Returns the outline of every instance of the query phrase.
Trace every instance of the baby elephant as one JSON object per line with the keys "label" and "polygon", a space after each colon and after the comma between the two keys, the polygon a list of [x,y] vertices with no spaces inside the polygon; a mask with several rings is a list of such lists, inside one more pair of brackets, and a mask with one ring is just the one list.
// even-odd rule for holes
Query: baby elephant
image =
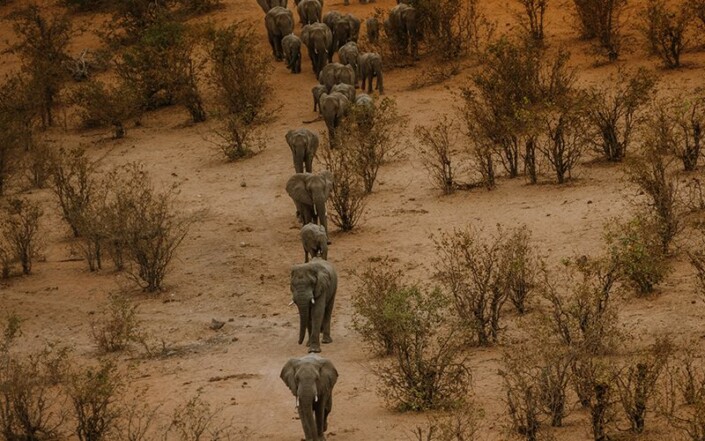
{"label": "baby elephant", "polygon": [[320,257],[327,261],[328,241],[326,231],[324,227],[313,223],[309,223],[302,227],[300,235],[305,254],[305,262],[309,262],[309,255],[312,257]]}
{"label": "baby elephant", "polygon": [[285,138],[291,150],[294,166],[296,173],[303,173],[305,170],[308,174],[312,172],[312,163],[316,153],[319,144],[319,140],[316,134],[305,128],[295,129],[287,131]]}
{"label": "baby elephant", "polygon": [[286,36],[282,39],[282,46],[287,67],[292,73],[301,73],[301,40],[295,34],[291,33]]}
{"label": "baby elephant", "polygon": [[368,82],[368,87],[367,94],[372,93],[373,88],[372,83],[373,78],[377,77],[376,88],[382,95],[384,90],[383,83],[382,60],[380,55],[376,53],[365,53],[360,56],[359,61],[360,76],[362,81],[361,86],[363,92],[365,89],[365,83]]}

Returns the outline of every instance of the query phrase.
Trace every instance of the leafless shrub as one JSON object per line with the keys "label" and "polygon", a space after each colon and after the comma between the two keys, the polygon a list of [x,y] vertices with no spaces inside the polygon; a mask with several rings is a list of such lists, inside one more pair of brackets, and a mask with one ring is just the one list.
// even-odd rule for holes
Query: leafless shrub
{"label": "leafless shrub", "polygon": [[466,404],[452,411],[447,415],[430,417],[424,427],[416,426],[412,432],[416,441],[473,441],[477,440],[482,412],[471,404]]}
{"label": "leafless shrub", "polygon": [[689,42],[687,32],[693,17],[692,12],[687,6],[685,2],[679,4],[675,12],[667,6],[664,0],[649,0],[643,11],[643,20],[641,28],[652,53],[660,57],[667,68],[678,68],[681,64],[680,60],[682,52],[687,48]]}
{"label": "leafless shrub", "polygon": [[640,126],[644,119],[640,112],[641,108],[651,101],[656,83],[656,79],[653,73],[641,68],[631,74],[620,72],[615,82],[617,87],[611,88],[592,88],[591,93],[591,103],[587,107],[587,119],[589,126],[587,141],[601,154],[609,161],[620,161],[626,156],[632,137],[633,132]]}
{"label": "leafless shrub", "polygon": [[689,261],[695,272],[695,286],[696,292],[705,302],[705,252],[703,247],[705,246],[705,225],[699,223],[695,225],[694,232],[694,245],[688,252]]}
{"label": "leafless shrub", "polygon": [[13,28],[20,40],[11,49],[22,58],[23,71],[27,73],[32,88],[37,91],[35,97],[43,127],[52,126],[54,121],[53,110],[67,77],[63,62],[69,58],[66,52],[71,35],[71,28],[70,21],[64,13],[49,13],[41,9],[35,4],[31,3],[27,6],[17,10],[12,14]]}
{"label": "leafless shrub", "polygon": [[52,159],[54,154],[53,150],[46,143],[38,143],[26,154],[24,162],[25,176],[30,185],[34,188],[44,189],[51,178],[52,166]]}
{"label": "leafless shrub", "polygon": [[487,239],[481,238],[480,232],[468,227],[468,228],[442,234],[434,240],[439,259],[436,265],[438,278],[451,294],[456,313],[473,335],[476,345],[487,346],[496,343],[499,335],[501,314],[502,307],[508,298],[507,279],[507,263],[503,254],[503,239],[501,230],[494,236]]}
{"label": "leafless shrub", "polygon": [[700,88],[686,94],[679,94],[672,98],[659,101],[655,105],[649,120],[651,142],[659,148],[671,153],[681,161],[685,171],[692,171],[696,169],[702,153],[702,139],[705,126],[705,96]]}
{"label": "leafless shrub", "polygon": [[358,286],[352,297],[353,315],[353,328],[361,335],[362,339],[380,355],[392,355],[395,348],[395,336],[399,332],[394,302],[400,300],[395,294],[401,290],[403,272],[394,266],[389,258],[385,258],[365,268],[362,273],[357,274]]}
{"label": "leafless shrub", "polygon": [[401,410],[412,410],[451,409],[460,405],[465,401],[470,385],[471,376],[463,354],[463,338],[459,335],[463,332],[448,318],[449,299],[439,290],[427,291],[417,287],[406,286],[397,291],[393,295],[397,300],[392,303],[395,307],[393,312],[399,333],[394,340],[394,355],[393,359],[378,366],[376,372],[382,383],[380,392],[389,404]]}
{"label": "leafless shrub", "polygon": [[495,159],[492,147],[485,142],[474,139],[471,142],[470,152],[474,159],[475,167],[480,176],[480,184],[484,186],[488,191],[495,187]]}
{"label": "leafless shrub", "polygon": [[526,365],[526,360],[521,360],[514,359],[505,352],[502,362],[502,368],[499,373],[502,378],[503,388],[506,395],[505,402],[512,429],[517,435],[528,441],[537,441],[540,424],[540,393],[533,377],[530,365]]}
{"label": "leafless shrub", "polygon": [[610,439],[608,432],[615,417],[615,390],[616,388],[614,376],[610,373],[605,365],[604,361],[598,360],[594,357],[586,357],[575,364],[580,367],[573,370],[576,384],[581,384],[586,395],[587,402],[587,406],[590,416],[590,427],[594,441],[605,441]]}
{"label": "leafless shrub", "polygon": [[615,383],[620,402],[630,424],[631,431],[635,433],[643,433],[646,415],[652,405],[652,400],[657,392],[659,379],[673,351],[672,343],[667,340],[658,340],[646,353],[631,360],[615,374]]}
{"label": "leafless shrub", "polygon": [[107,353],[121,351],[127,348],[130,343],[141,343],[143,340],[143,334],[140,328],[141,324],[137,316],[137,305],[132,304],[128,298],[124,295],[118,294],[112,294],[109,298],[109,303],[103,312],[101,317],[91,323],[91,331],[90,335],[100,350]]}
{"label": "leafless shrub", "polygon": [[621,47],[622,40],[621,31],[622,22],[621,18],[626,6],[626,0],[574,0],[580,33],[583,38],[590,39],[597,39],[597,46],[600,51],[604,51],[610,62],[615,61],[618,57]]}
{"label": "leafless shrub", "polygon": [[85,128],[108,126],[113,126],[115,139],[122,138],[126,135],[125,121],[132,116],[137,115],[139,106],[133,92],[129,87],[122,85],[117,87],[105,85],[97,81],[89,81],[74,91],[72,102],[80,108],[79,115]]}
{"label": "leafless shrub", "polygon": [[232,426],[230,422],[223,421],[221,417],[222,408],[211,409],[211,406],[197,395],[189,400],[185,405],[176,408],[172,416],[170,425],[167,430],[167,434],[173,434],[178,441],[226,441],[230,439],[230,433]]}
{"label": "leafless shrub", "polygon": [[39,228],[39,221],[43,213],[38,204],[25,199],[13,199],[9,201],[9,208],[7,216],[2,223],[2,234],[7,242],[10,251],[16,260],[20,262],[23,274],[30,274],[34,258],[37,256],[40,247]]}
{"label": "leafless shrub", "polygon": [[95,368],[89,368],[72,374],[68,385],[67,392],[73,406],[76,427],[75,432],[80,441],[99,441],[111,439],[115,436],[118,422],[123,410],[117,401],[123,390],[123,384],[114,364],[108,361]]}
{"label": "leafless shrub", "polygon": [[69,225],[75,237],[80,236],[79,225],[83,213],[91,200],[97,180],[95,176],[96,164],[88,159],[83,149],[77,148],[70,150],[61,149],[53,159],[51,189],[57,197],[61,208],[63,217]]}
{"label": "leafless shrub", "polygon": [[422,68],[419,74],[414,78],[409,86],[409,90],[415,90],[442,83],[451,78],[457,75],[462,71],[462,67],[460,63],[456,61],[449,61],[449,62],[433,64],[427,68]]}
{"label": "leafless shrub", "polygon": [[416,126],[414,132],[421,145],[418,150],[422,161],[433,184],[445,194],[452,194],[456,189],[458,184],[457,179],[458,169],[460,165],[457,157],[459,140],[454,121],[445,116],[432,127],[422,126]]}
{"label": "leafless shrub", "polygon": [[[330,171],[333,176],[333,187],[328,200],[334,211],[330,216],[333,223],[343,231],[350,231],[355,227],[364,213],[366,203],[365,199],[366,195],[364,182],[358,171],[358,166],[353,162],[356,158],[355,153],[346,146],[334,148],[326,140],[318,151],[326,170]],[[322,139],[329,139],[326,135]]]}
{"label": "leafless shrub", "polygon": [[533,39],[540,41],[544,39],[544,17],[548,4],[548,0],[518,0],[524,10],[525,16],[520,14],[520,21],[522,25]]}
{"label": "leafless shrub", "polygon": [[532,244],[531,232],[525,225],[508,232],[504,241],[504,256],[506,269],[506,281],[509,299],[519,314],[524,314],[527,307],[526,303],[538,287],[540,272],[544,266]]}
{"label": "leafless shrub", "polygon": [[485,43],[492,32],[491,27],[486,17],[481,11],[477,0],[442,0],[438,1],[418,0],[414,5],[420,18],[420,30],[429,51],[443,61],[450,61],[459,59],[475,49]]}
{"label": "leafless shrub", "polygon": [[563,184],[566,180],[571,178],[573,169],[578,163],[582,157],[585,149],[584,135],[586,128],[586,122],[581,109],[582,99],[582,93],[563,105],[556,106],[555,110],[547,112],[543,122],[543,136],[539,136],[538,148],[555,173],[557,184]]}
{"label": "leafless shrub", "polygon": [[184,12],[192,14],[200,14],[208,12],[218,8],[222,5],[222,0],[177,0],[177,1]]}
{"label": "leafless shrub", "polygon": [[688,350],[677,358],[676,362],[669,368],[662,397],[663,401],[662,405],[664,413],[670,425],[681,433],[684,439],[695,441],[701,440],[705,434],[705,373],[702,368],[701,357],[692,350]]}
{"label": "leafless shrub", "polygon": [[264,129],[257,125],[245,123],[239,115],[230,115],[223,118],[224,122],[223,127],[217,130],[216,133],[220,140],[215,143],[229,161],[234,161],[251,157],[263,151],[266,147],[266,140]]}

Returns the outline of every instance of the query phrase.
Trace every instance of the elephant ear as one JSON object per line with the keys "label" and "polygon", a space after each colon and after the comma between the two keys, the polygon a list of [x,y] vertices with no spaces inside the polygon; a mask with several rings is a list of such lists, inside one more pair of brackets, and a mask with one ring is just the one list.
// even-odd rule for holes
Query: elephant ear
{"label": "elephant ear", "polygon": [[291,358],[284,366],[280,374],[280,377],[284,383],[288,386],[291,391],[293,395],[297,396],[297,388],[295,378],[297,368],[299,363],[299,359]]}
{"label": "elephant ear", "polygon": [[293,200],[297,202],[309,205],[313,205],[313,201],[310,194],[307,189],[306,184],[307,174],[303,173],[297,173],[290,178],[286,186],[286,191]]}
{"label": "elephant ear", "polygon": [[337,381],[338,377],[338,372],[334,365],[329,360],[325,359],[321,359],[319,362],[319,370],[320,386],[322,390],[331,391],[335,385]]}
{"label": "elephant ear", "polygon": [[310,25],[307,25],[303,27],[301,34],[301,39],[304,45],[308,46],[309,40],[309,34],[311,29]]}
{"label": "elephant ear", "polygon": [[293,141],[294,135],[294,129],[290,130],[286,133],[285,138],[291,150],[294,151]]}
{"label": "elephant ear", "polygon": [[333,188],[334,181],[333,180],[333,176],[331,172],[327,170],[323,170],[319,175],[320,176],[324,179],[326,184],[325,189],[325,197],[327,200]]}
{"label": "elephant ear", "polygon": [[332,282],[330,274],[327,267],[321,265],[316,273],[316,282],[314,292],[314,296],[317,298],[321,296],[330,291]]}

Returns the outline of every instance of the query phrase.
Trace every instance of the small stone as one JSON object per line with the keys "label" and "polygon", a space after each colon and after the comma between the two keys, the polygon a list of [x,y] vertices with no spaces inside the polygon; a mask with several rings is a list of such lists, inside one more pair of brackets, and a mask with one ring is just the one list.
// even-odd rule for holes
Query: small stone
{"label": "small stone", "polygon": [[240,242],[239,246],[242,247],[246,247],[247,245],[247,243],[245,242]]}
{"label": "small stone", "polygon": [[222,328],[224,326],[225,322],[220,321],[213,318],[209,326],[211,330],[218,330]]}
{"label": "small stone", "polygon": [[592,200],[588,200],[587,203],[587,204],[591,204],[594,202]]}
{"label": "small stone", "polygon": [[248,186],[247,185],[245,181],[243,181],[245,180],[241,181],[240,186],[244,188]]}

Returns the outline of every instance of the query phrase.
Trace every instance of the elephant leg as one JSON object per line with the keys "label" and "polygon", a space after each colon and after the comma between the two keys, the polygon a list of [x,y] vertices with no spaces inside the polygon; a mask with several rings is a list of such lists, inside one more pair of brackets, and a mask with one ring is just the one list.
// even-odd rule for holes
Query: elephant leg
{"label": "elephant leg", "polygon": [[323,419],[323,428],[324,434],[328,429],[327,420],[328,416],[332,410],[332,398],[333,400],[332,394],[332,390],[326,399],[325,403]]}
{"label": "elephant leg", "polygon": [[325,428],[324,430],[325,409],[325,405],[323,402],[324,398],[319,396],[319,400],[314,407],[317,435],[319,440],[324,440],[324,436]]}
{"label": "elephant leg", "polygon": [[320,345],[320,333],[325,312],[325,293],[319,298],[319,302],[313,305],[311,313],[310,334],[310,341],[309,352],[313,352],[317,353],[321,352]]}
{"label": "elephant leg", "polygon": [[307,427],[306,421],[310,418],[310,414],[307,415],[308,412],[312,412],[312,408],[304,408],[304,406],[299,406],[298,410],[299,416],[302,426],[304,432],[305,440],[307,441],[312,440],[316,440],[317,436],[316,432],[318,427]]}
{"label": "elephant leg", "polygon": [[361,90],[365,91],[366,76],[367,75],[363,73],[361,76]]}
{"label": "elephant leg", "polygon": [[308,173],[312,173],[312,167],[313,155],[308,153],[305,159],[305,171]]}
{"label": "elephant leg", "polygon": [[304,248],[305,258],[305,263],[308,263],[309,261],[309,255],[308,251]]}
{"label": "elephant leg", "polygon": [[331,324],[332,312],[334,304],[334,297],[330,297],[332,298],[327,302],[323,318],[322,329],[323,335],[322,342],[325,344],[332,343],[331,332]]}
{"label": "elephant leg", "polygon": [[294,153],[293,158],[294,166],[296,174],[297,173],[303,173],[304,167],[304,163],[303,158],[298,157]]}
{"label": "elephant leg", "polygon": [[369,77],[368,88],[368,94],[372,94],[373,90],[373,82],[374,76],[372,73]]}
{"label": "elephant leg", "polygon": [[275,58],[276,60],[277,56],[276,45],[275,41],[274,36],[269,33],[268,34],[268,38],[270,45],[271,46],[273,55]]}

